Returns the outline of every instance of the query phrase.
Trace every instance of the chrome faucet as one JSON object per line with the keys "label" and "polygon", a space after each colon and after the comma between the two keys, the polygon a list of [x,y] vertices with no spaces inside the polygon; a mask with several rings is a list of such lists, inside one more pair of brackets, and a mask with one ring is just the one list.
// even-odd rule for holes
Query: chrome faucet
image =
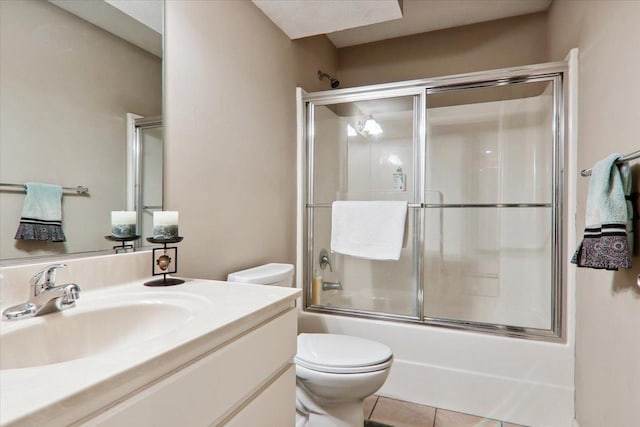
{"label": "chrome faucet", "polygon": [[55,264],[49,266],[32,277],[30,281],[30,292],[29,299],[26,303],[15,305],[4,310],[2,316],[4,320],[14,320],[36,316],[64,310],[75,306],[81,290],[79,286],[75,284],[55,285],[56,270],[65,266],[65,264]]}
{"label": "chrome faucet", "polygon": [[332,290],[343,290],[343,288],[340,281],[335,282],[331,282],[323,281],[322,284],[322,289],[323,291]]}
{"label": "chrome faucet", "polygon": [[[331,262],[328,251],[324,248],[320,250],[319,259],[319,264],[321,269],[325,270],[328,265],[330,272],[333,272]],[[322,291],[333,290],[341,290],[343,289],[340,281],[335,282],[323,281],[322,284]]]}
{"label": "chrome faucet", "polygon": [[320,252],[319,259],[319,263],[321,270],[325,270],[328,264],[330,271],[331,273],[332,271],[332,266],[330,260],[329,255],[326,249],[323,248]]}

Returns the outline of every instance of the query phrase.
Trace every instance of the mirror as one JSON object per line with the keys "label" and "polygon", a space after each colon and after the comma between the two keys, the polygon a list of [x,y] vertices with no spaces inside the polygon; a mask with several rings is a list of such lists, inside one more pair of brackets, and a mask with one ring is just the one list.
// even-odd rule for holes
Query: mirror
{"label": "mirror", "polygon": [[[146,176],[156,177],[154,191],[162,193],[162,156],[155,147],[153,155],[136,155],[134,151],[136,135],[145,140],[162,141],[162,0],[30,0],[26,1],[0,1],[0,124],[0,232],[0,260],[107,250],[117,244],[104,238],[110,234],[110,212],[117,210],[135,210],[136,200],[145,199],[134,194],[140,183],[135,179],[144,174],[135,170],[136,158],[145,159]],[[51,183],[71,188],[62,192],[62,226],[67,241],[59,243],[14,239],[21,215],[26,194],[22,185],[28,182]],[[151,117],[160,118],[160,127],[153,128],[153,137],[144,136]],[[79,194],[72,190],[76,185],[88,188],[87,194]],[[158,206],[162,201],[144,201],[149,206]],[[151,211],[147,210],[141,216],[151,216]],[[147,173],[156,169],[159,173]]]}

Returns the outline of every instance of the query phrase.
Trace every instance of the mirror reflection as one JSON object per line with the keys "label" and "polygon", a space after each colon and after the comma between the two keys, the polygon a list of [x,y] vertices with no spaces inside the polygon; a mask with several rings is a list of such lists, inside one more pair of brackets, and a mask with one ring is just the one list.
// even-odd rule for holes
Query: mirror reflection
{"label": "mirror reflection", "polygon": [[[110,211],[138,210],[138,234],[144,233],[144,226],[153,211],[162,207],[162,1],[89,0],[80,2],[71,0],[0,1],[0,165],[0,247],[0,260],[111,249],[115,243],[104,238],[110,233]],[[62,227],[67,241],[59,242],[15,239],[26,196],[24,183],[53,183],[70,189],[63,190],[61,201]],[[88,192],[80,194],[73,190],[77,186],[87,187]]]}

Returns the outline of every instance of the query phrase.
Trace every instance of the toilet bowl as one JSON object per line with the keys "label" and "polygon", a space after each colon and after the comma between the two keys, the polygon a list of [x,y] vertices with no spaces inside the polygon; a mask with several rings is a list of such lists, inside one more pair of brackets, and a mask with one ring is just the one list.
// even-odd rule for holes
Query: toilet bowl
{"label": "toilet bowl", "polygon": [[[296,427],[362,427],[364,422],[363,409],[364,399],[377,391],[384,384],[393,361],[393,354],[388,346],[374,341],[353,336],[323,333],[301,333],[297,339],[298,349],[294,361],[296,368]],[[292,286],[293,264],[268,264],[229,274],[228,281],[234,282],[286,286]]]}
{"label": "toilet bowl", "polygon": [[341,427],[362,426],[364,421],[363,412],[363,400],[374,393],[384,384],[393,360],[391,349],[381,343],[353,336],[333,334],[311,334],[303,333],[298,336],[298,350],[295,358],[297,382],[297,410],[304,422],[296,424],[317,427]]}

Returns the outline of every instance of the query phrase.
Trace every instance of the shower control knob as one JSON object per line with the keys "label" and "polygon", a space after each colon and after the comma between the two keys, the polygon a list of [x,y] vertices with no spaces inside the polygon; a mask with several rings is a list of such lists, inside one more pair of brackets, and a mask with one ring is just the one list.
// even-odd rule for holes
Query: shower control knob
{"label": "shower control knob", "polygon": [[321,270],[325,270],[328,265],[330,270],[332,273],[332,267],[328,252],[325,248],[320,251],[319,263]]}

